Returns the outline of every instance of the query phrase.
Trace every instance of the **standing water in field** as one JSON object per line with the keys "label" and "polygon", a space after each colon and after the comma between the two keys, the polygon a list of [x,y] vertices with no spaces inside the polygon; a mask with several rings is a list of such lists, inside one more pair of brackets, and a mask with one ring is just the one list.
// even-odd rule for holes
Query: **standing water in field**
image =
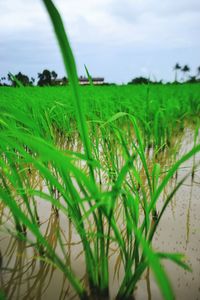
{"label": "standing water in field", "polygon": [[[89,94],[90,101],[83,100],[78,83],[78,77],[74,56],[59,13],[51,0],[43,0],[57,38],[70,84],[66,92],[70,91],[71,106],[66,101],[58,101],[57,97],[51,102],[30,100],[26,89],[22,89],[22,100],[11,101],[7,106],[7,98],[2,101],[0,124],[1,156],[0,165],[1,225],[3,231],[0,261],[1,265],[1,298],[22,299],[29,297],[37,299],[53,298],[66,299],[77,297],[82,300],[100,300],[105,299],[128,300],[141,297],[144,290],[141,286],[145,277],[148,298],[159,297],[149,268],[154,276],[163,298],[167,300],[174,299],[173,286],[177,298],[183,282],[174,277],[171,284],[163,265],[166,260],[174,263],[186,271],[192,270],[183,254],[178,253],[182,248],[174,245],[170,253],[164,243],[180,242],[169,230],[166,232],[165,216],[179,223],[171,231],[181,234],[181,242],[190,255],[191,236],[196,226],[193,222],[197,216],[192,213],[192,203],[195,193],[200,147],[198,136],[200,107],[199,96],[187,90],[187,97],[178,95],[169,87],[171,97],[150,93],[151,87],[143,88],[144,96],[138,101],[133,99],[131,94],[128,102],[125,94],[123,100],[114,95],[103,98],[100,92],[94,97],[92,85]],[[196,126],[195,134],[189,151],[181,155],[178,133],[184,131],[184,125],[188,120]],[[193,186],[188,200],[179,201],[177,194],[178,189],[192,184],[187,182],[191,176]],[[192,281],[186,280],[186,287],[193,284],[195,298],[199,293],[196,282],[198,275],[194,267]],[[192,157],[191,170],[182,175],[180,171]],[[186,212],[181,210],[183,205],[187,206]],[[192,251],[198,247],[192,244]],[[57,282],[59,289],[54,289]],[[15,93],[13,100],[18,98]],[[167,268],[172,267],[167,262]],[[183,92],[182,86],[178,91]],[[197,225],[197,238],[199,242]]]}
{"label": "standing water in field", "polygon": [[[171,281],[175,293],[176,299],[200,299],[200,226],[200,217],[198,213],[200,209],[199,193],[200,183],[200,170],[196,168],[193,178],[188,177],[174,197],[163,216],[153,240],[153,248],[159,252],[184,253],[188,264],[190,265],[192,272],[184,271],[173,263],[166,261],[162,261],[165,267]],[[20,241],[6,232],[6,228],[12,226],[10,219],[10,212],[2,205],[1,214],[2,226],[4,223],[4,230],[1,234],[1,271],[0,276],[1,287],[8,299],[48,299],[52,300],[67,299],[78,299],[78,298],[63,274],[55,268],[55,266],[41,257],[30,243],[25,241]],[[59,231],[62,237],[63,245],[67,250],[66,262],[76,274],[87,286],[87,280],[83,249],[81,241],[74,228],[70,220],[65,217],[62,213],[57,213],[55,209],[52,209],[51,203],[37,197],[38,215],[42,232],[53,248],[57,250],[61,256],[62,252],[59,245],[57,232]],[[110,256],[109,260],[110,274],[110,299],[114,299],[120,283],[123,277],[123,270],[120,259],[118,246],[114,243],[110,245]],[[143,275],[136,287],[134,294],[136,300],[151,299],[157,300],[162,298],[160,291],[151,272],[148,269]],[[194,162],[194,157],[181,166],[177,173],[171,181],[169,187],[162,193],[169,193],[172,186],[177,184],[192,167]],[[193,145],[193,136],[191,130],[187,130],[183,136],[178,156],[189,150]],[[32,180],[45,191],[44,181],[38,179],[38,174],[32,174]],[[119,217],[123,224],[123,218],[119,212]],[[196,162],[199,161],[199,154],[195,158]],[[28,234],[27,238],[31,240],[32,236]],[[161,209],[158,204],[157,210]]]}

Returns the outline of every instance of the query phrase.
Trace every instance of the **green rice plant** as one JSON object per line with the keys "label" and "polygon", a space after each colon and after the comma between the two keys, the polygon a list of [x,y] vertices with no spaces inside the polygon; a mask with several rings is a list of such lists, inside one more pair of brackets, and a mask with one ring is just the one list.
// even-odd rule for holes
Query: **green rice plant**
{"label": "green rice plant", "polygon": [[[151,265],[149,258],[151,251],[149,247],[156,228],[168,204],[177,190],[189,175],[185,176],[177,186],[171,192],[167,197],[160,213],[156,212],[156,204],[163,190],[176,171],[180,164],[187,160],[200,150],[199,146],[193,149],[174,164],[164,177],[162,176],[159,164],[154,164],[151,175],[145,156],[144,148],[139,130],[136,122],[134,118],[130,116],[134,127],[138,145],[134,143],[135,155],[132,157],[122,135],[119,130],[120,138],[125,149],[125,152],[129,159],[122,169],[119,175],[120,181],[119,185],[119,179],[115,180],[118,188],[114,185],[113,187],[114,198],[116,198],[116,189],[119,195],[121,194],[121,201],[123,205],[123,209],[125,214],[124,222],[126,222],[125,229],[126,230],[125,249],[124,253],[122,253],[124,269],[125,274],[116,299],[129,299],[133,292],[139,279],[149,264],[154,272],[164,296],[167,299],[172,299],[172,293],[169,288],[170,284],[165,276],[165,285],[158,279],[165,275],[159,274],[159,258],[166,258],[171,259],[178,264],[186,269],[188,269],[187,265],[182,262],[183,256],[178,254],[157,254],[158,263],[155,262]],[[145,175],[145,180],[141,177],[140,168],[134,167],[134,161],[138,161],[135,156],[139,156]],[[128,172],[130,173],[129,180],[124,182],[121,177]],[[143,219],[142,223],[138,221],[141,217],[140,205],[143,211],[142,215]],[[144,251],[140,252],[141,243]]]}
{"label": "green rice plant", "polygon": [[[98,247],[102,246],[100,243],[104,237],[101,236],[101,228],[98,228],[98,233],[94,241],[90,242],[90,239],[84,225],[84,219],[90,224],[88,217],[92,211],[97,226],[100,226],[96,214],[95,209],[102,205],[100,201],[87,212],[83,204],[87,200],[88,204],[94,196],[89,196],[88,191],[93,195],[98,195],[98,192],[93,184],[86,178],[84,174],[70,164],[66,156],[55,150],[55,149],[44,143],[44,141],[36,138],[31,138],[25,134],[14,132],[7,132],[7,148],[10,144],[10,149],[4,149],[5,153],[9,153],[11,148],[14,145],[20,155],[22,164],[33,164],[45,178],[51,190],[53,185],[60,193],[65,200],[68,207],[67,209],[62,206],[50,196],[47,195],[41,192],[39,194],[41,198],[48,199],[58,210],[62,209],[66,216],[70,217],[79,234],[82,241],[85,252],[89,282],[91,290],[98,288],[100,283],[103,286],[98,289],[105,291],[105,283],[106,277],[101,279],[102,273],[107,266],[105,260],[105,266],[99,265],[98,261],[107,258],[100,257],[105,250]],[[41,253],[46,253],[52,260],[52,255],[53,251],[46,240],[37,232],[32,229],[38,226],[34,217],[30,220],[29,215],[25,214],[22,207],[18,208],[22,215],[10,206],[12,203],[6,197],[2,190],[3,201],[9,206],[13,215],[18,221],[18,222],[26,225],[37,238],[37,243]],[[15,142],[16,138],[20,139],[20,144],[26,144],[35,154],[39,152],[39,154],[44,162],[44,164],[38,163],[36,159],[31,154],[26,152],[20,145]],[[82,193],[85,195],[86,199],[82,200],[76,190],[69,175],[71,174],[72,168],[75,173],[75,177]],[[59,176],[63,181],[61,185],[48,169],[51,166],[46,167],[46,161],[53,162]],[[82,291],[74,282],[73,276],[68,278],[81,298],[83,298]],[[23,190],[23,195],[26,195],[27,191]],[[30,228],[30,223],[32,224],[33,228]],[[59,257],[57,258],[60,264]]]}
{"label": "green rice plant", "polygon": [[[186,86],[188,85],[174,86],[153,86],[148,86],[149,92],[148,99],[149,112],[146,111],[146,88],[143,86],[96,86],[91,91],[90,87],[79,87],[82,95],[81,101],[82,105],[82,109],[88,121],[94,121],[105,122],[112,116],[121,111],[137,116],[139,126],[142,132],[145,148],[152,148],[155,142],[154,132],[155,132],[156,113],[161,110],[164,116],[159,121],[163,131],[159,131],[160,137],[165,145],[169,148],[173,138],[183,132],[184,127],[194,121],[194,125],[198,122],[199,114],[198,103],[200,90],[198,85]],[[74,111],[75,111],[72,95],[71,86],[66,87],[56,87],[50,88],[30,87],[15,89],[7,89],[1,86],[1,102],[2,122],[9,118],[9,122],[17,123],[11,117],[12,111],[18,109],[22,114],[20,125],[42,137],[46,137],[50,142],[54,139],[60,139],[61,135],[63,140],[72,137],[77,130]],[[193,97],[196,104],[196,110],[194,115],[190,101]],[[120,118],[117,123],[121,127]],[[129,127],[129,123],[127,123],[127,131]]]}
{"label": "green rice plant", "polygon": [[89,82],[92,87],[93,85],[93,83],[92,78],[89,72],[87,67],[85,66],[87,65],[84,65],[85,69]]}
{"label": "green rice plant", "polygon": [[[95,181],[93,167],[90,162],[93,158],[91,153],[90,146],[88,131],[84,115],[81,108],[81,103],[79,91],[77,75],[75,63],[74,59],[64,28],[62,21],[59,14],[57,10],[51,1],[47,1],[43,0],[46,7],[52,22],[60,47],[67,73],[72,86],[75,106],[80,133],[82,138],[86,156],[90,171],[91,179],[95,185]],[[97,214],[93,211],[94,218],[97,228],[98,234],[101,235],[97,239],[94,251],[96,258],[102,262],[97,271],[93,276],[92,268],[89,263],[87,263],[89,278],[89,282],[91,290],[101,294],[107,296],[108,292],[108,258],[105,254],[105,243],[102,212],[99,208]],[[89,260],[88,255],[86,257],[87,262]],[[98,266],[98,260],[95,264]],[[91,210],[93,206],[90,204]],[[94,271],[96,267],[93,265]],[[98,201],[98,197],[96,200]]]}
{"label": "green rice plant", "polygon": [[[87,299],[85,292],[83,288],[74,275],[70,269],[66,267],[65,263],[56,255],[56,253],[48,242],[43,236],[38,228],[37,221],[31,213],[30,214],[32,218],[24,211],[22,207],[18,205],[15,199],[17,199],[11,196],[11,192],[7,187],[7,194],[1,186],[1,197],[3,201],[10,209],[14,217],[19,223],[25,225],[27,229],[29,229],[36,238],[36,246],[41,255],[45,254],[49,259],[52,263],[62,270],[68,279],[79,295],[81,299]],[[24,158],[26,163],[31,160],[35,164],[39,165],[38,167],[40,171],[45,173],[46,177],[50,176],[52,183],[54,183],[53,178],[49,171],[43,165],[43,167],[39,164],[28,154],[15,143],[15,147],[20,151]],[[37,149],[38,145],[43,151],[43,155],[51,155],[50,150],[47,149],[38,144],[36,140],[32,142]],[[7,139],[7,147],[10,141],[11,148],[13,145],[13,139]],[[58,208],[60,208],[56,202],[55,203],[49,195],[49,199],[53,201],[52,204]],[[29,137],[24,136],[24,139],[26,138],[26,144],[27,144]],[[22,139],[23,137],[22,133],[20,133],[20,139]],[[25,197],[28,191],[23,191]],[[56,153],[54,153],[54,158],[56,157]],[[30,211],[30,204],[28,207]]]}
{"label": "green rice plant", "polygon": [[[149,265],[154,271],[162,289],[165,299],[172,299],[172,293],[169,289],[169,283],[160,266],[159,260],[168,257],[182,265],[182,256],[172,256],[165,254],[157,254],[153,253],[147,241],[151,242],[156,227],[151,227],[151,218],[156,223],[164,213],[164,208],[160,215],[152,214],[159,196],[179,165],[199,150],[199,145],[174,165],[159,185],[159,177],[161,173],[159,166],[155,164],[151,174],[146,160],[142,138],[135,119],[130,115],[137,142],[133,142],[133,155],[130,154],[128,143],[123,138],[123,132],[113,126],[112,135],[102,142],[110,145],[109,153],[113,151],[112,144],[113,136],[115,132],[124,150],[125,162],[123,167],[115,156],[109,157],[113,171],[106,167],[110,177],[111,191],[101,193],[84,173],[74,166],[72,158],[56,148],[42,139],[23,132],[19,129],[6,129],[1,132],[1,153],[4,153],[4,164],[2,163],[4,169],[10,164],[10,169],[3,176],[9,182],[1,188],[1,197],[17,220],[33,233],[37,241],[37,247],[41,255],[46,255],[67,277],[81,299],[87,299],[86,291],[67,267],[51,247],[38,229],[36,213],[34,209],[34,205],[30,206],[26,199],[32,195],[38,195],[43,199],[51,202],[53,206],[70,218],[81,238],[85,253],[88,275],[90,282],[91,296],[96,297],[101,290],[99,297],[108,297],[108,256],[110,243],[114,240],[118,245],[125,271],[125,275],[118,293],[117,299],[128,299],[132,293],[141,275]],[[23,166],[32,164],[37,168],[49,187],[49,193],[39,192],[31,188],[22,175],[25,170]],[[122,201],[125,220],[126,235],[118,229],[119,222],[116,218],[116,211],[119,201]],[[97,214],[101,208],[102,218],[108,222],[108,228],[104,227],[103,237],[98,224]],[[52,186],[56,188],[65,200],[67,207],[63,206],[51,193]],[[96,222],[97,234],[94,234],[91,222],[91,214]],[[17,195],[21,196],[25,206],[18,206],[16,202]],[[127,114],[118,114],[117,116],[113,116],[107,124],[115,122],[119,116],[123,117]],[[141,215],[140,206],[143,212],[144,219],[142,224],[138,221]],[[79,188],[79,192],[70,178],[75,178]],[[100,253],[99,239],[103,240],[103,246]],[[88,209],[83,203],[93,203]],[[21,179],[16,180],[18,171]],[[16,195],[12,193],[17,185]],[[24,145],[32,150],[27,152]],[[101,253],[104,253],[104,261],[102,261]],[[137,166],[138,159],[142,162]],[[101,278],[105,274],[103,283]],[[159,278],[166,278],[160,282]],[[141,174],[141,165],[144,170]],[[84,194],[84,198],[78,193]],[[165,208],[169,201],[166,201]],[[57,172],[52,172],[53,168]],[[114,171],[115,176],[111,175]]]}
{"label": "green rice plant", "polygon": [[[51,19],[58,41],[62,55],[64,63],[65,68],[69,78],[72,88],[73,97],[75,105],[77,119],[78,125],[83,143],[85,151],[86,156],[88,161],[92,160],[92,156],[90,148],[90,143],[88,135],[88,130],[86,122],[85,117],[81,108],[82,103],[81,102],[81,98],[79,90],[77,72],[75,63],[72,51],[67,37],[65,31],[61,18],[57,10],[52,1],[44,0],[43,1]],[[91,175],[94,181],[94,176],[93,171],[91,166],[89,164]]]}
{"label": "green rice plant", "polygon": [[[168,93],[166,93],[166,100],[162,99],[160,107],[158,99],[151,98],[151,92],[155,97],[155,90],[149,86],[147,90],[141,92],[140,96],[147,96],[147,102],[142,106],[142,97],[135,102],[134,110],[127,94],[131,92],[131,88],[111,90],[111,96],[103,95],[104,90],[92,87],[93,99],[85,101],[80,91],[74,57],[59,13],[51,0],[43,0],[53,25],[60,47],[70,84],[69,89],[64,89],[64,94],[69,92],[69,100],[49,100],[51,90],[42,90],[39,102],[33,96],[31,104],[27,101],[25,106],[20,98],[7,107],[4,100],[0,119],[1,133],[0,131],[1,145],[0,178],[1,182],[0,193],[3,202],[11,212],[19,238],[26,239],[24,231],[32,233],[34,245],[42,259],[61,270],[72,286],[80,299],[109,299],[109,259],[111,245],[116,244],[124,273],[115,299],[130,299],[141,276],[147,268],[151,268],[165,299],[173,299],[173,292],[168,278],[161,264],[161,259],[169,259],[188,270],[181,254],[157,253],[152,250],[151,242],[164,212],[175,193],[187,177],[183,178],[167,196],[160,212],[157,209],[157,204],[165,188],[181,164],[200,151],[199,144],[168,168],[163,170],[156,153],[170,140],[172,132],[167,128],[173,117],[177,121],[179,117],[184,115],[188,105],[181,110],[181,105],[174,109],[174,104],[169,104]],[[41,230],[37,197],[50,204],[58,217],[61,213],[69,220],[79,237],[84,255],[87,277],[87,285],[83,284],[67,263],[67,252],[61,233],[57,233],[58,248],[53,245]],[[39,178],[43,187],[35,186],[29,177],[34,172]],[[152,157],[145,151],[154,145]],[[72,112],[72,118],[66,115]],[[90,77],[86,67],[86,74]],[[82,142],[79,142],[79,134]]]}

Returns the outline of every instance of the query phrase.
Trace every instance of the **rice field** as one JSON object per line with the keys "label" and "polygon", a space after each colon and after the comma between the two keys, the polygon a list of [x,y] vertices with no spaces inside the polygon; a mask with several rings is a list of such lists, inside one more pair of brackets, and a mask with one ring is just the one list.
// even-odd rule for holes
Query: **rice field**
{"label": "rice field", "polygon": [[98,87],[92,84],[89,72],[90,86],[82,87],[78,85],[76,66],[71,48],[58,12],[51,1],[43,0],[51,19],[60,47],[70,84],[66,87],[38,87],[0,88],[0,148],[1,152],[0,169],[0,228],[1,232],[0,273],[0,299],[113,299],[119,300],[134,299],[188,299],[188,293],[195,299],[200,298],[200,258],[199,254],[200,240],[200,226],[198,193],[200,181],[199,166],[200,136],[199,132],[200,100],[200,84],[104,86]]}

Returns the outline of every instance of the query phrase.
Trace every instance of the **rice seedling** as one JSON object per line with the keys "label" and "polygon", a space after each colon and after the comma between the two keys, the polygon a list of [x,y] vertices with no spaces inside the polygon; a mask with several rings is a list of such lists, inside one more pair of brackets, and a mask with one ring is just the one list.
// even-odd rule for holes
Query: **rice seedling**
{"label": "rice seedling", "polygon": [[[161,264],[161,260],[167,259],[172,261],[189,271],[182,254],[157,252],[152,249],[152,240],[166,208],[176,192],[191,172],[186,175],[165,197],[164,190],[181,165],[200,151],[200,146],[196,142],[191,150],[176,161],[171,160],[169,165],[162,165],[159,159],[172,145],[173,135],[182,129],[184,121],[191,116],[195,117],[193,108],[194,104],[190,97],[182,101],[182,86],[177,97],[177,86],[173,91],[164,86],[166,94],[154,99],[156,92],[155,87],[148,87],[138,91],[136,100],[132,102],[130,97],[133,93],[132,87],[119,87],[123,90],[93,87],[84,93],[78,84],[75,60],[59,13],[51,0],[42,0],[49,15],[57,38],[70,84],[68,88],[52,91],[60,96],[52,101],[49,89],[38,89],[40,96],[38,100],[34,93],[30,95],[27,88],[20,86],[20,89],[3,93],[1,102],[0,133],[1,143],[0,178],[1,182],[0,193],[2,201],[12,217],[11,233],[35,247],[39,259],[61,270],[80,299],[110,299],[109,262],[113,246],[117,249],[118,261],[115,266],[116,271],[120,262],[123,275],[115,296],[118,300],[131,298],[138,282],[147,268],[151,268],[165,300],[174,298],[169,279]],[[70,247],[66,247],[65,235],[57,228],[53,237],[44,233],[41,225],[39,201],[49,203],[57,219],[64,217],[74,229],[80,240],[87,276],[86,284],[77,276],[70,261]],[[6,100],[9,93],[16,101],[8,104]],[[163,200],[160,210],[156,207],[162,196]],[[92,86],[91,77],[86,66],[87,75]],[[195,113],[199,117],[199,106]],[[188,86],[184,88],[186,95]],[[177,102],[174,103],[175,92]],[[176,124],[176,132],[172,130]],[[141,99],[146,99],[144,105]],[[89,97],[92,90],[92,99]]]}

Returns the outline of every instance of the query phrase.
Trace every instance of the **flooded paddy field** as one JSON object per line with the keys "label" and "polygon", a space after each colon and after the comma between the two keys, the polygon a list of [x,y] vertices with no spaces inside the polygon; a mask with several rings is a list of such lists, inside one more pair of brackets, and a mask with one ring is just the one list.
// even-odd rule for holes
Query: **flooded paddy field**
{"label": "flooded paddy field", "polygon": [[172,84],[155,83],[123,85],[94,86],[87,67],[85,69],[90,85],[84,89],[79,86],[75,59],[59,12],[52,1],[43,0],[44,4],[51,21],[60,49],[69,83],[68,87],[25,87],[16,77],[9,73],[9,77],[16,88],[1,87],[0,110],[0,234],[0,300],[37,299],[123,300],[156,299],[172,300],[177,299],[199,299],[199,243],[199,163],[200,143],[199,139],[200,117],[200,86],[197,80],[180,84],[176,81]]}
{"label": "flooded paddy field", "polygon": [[[173,197],[165,211],[152,241],[153,249],[158,252],[177,253],[183,253],[185,256],[185,260],[191,268],[191,272],[184,270],[173,263],[165,260],[162,261],[172,285],[176,299],[200,299],[200,188],[200,168],[198,164],[192,175],[191,169],[200,161],[199,153],[182,164],[171,180],[169,184],[163,192],[157,206],[158,214],[162,207],[162,198],[169,193],[186,174],[190,171],[190,174]],[[34,238],[29,231],[24,242],[13,236],[14,231],[9,232],[13,225],[13,221],[9,212],[1,202],[1,237],[0,241],[1,259],[0,285],[6,296],[6,299],[39,299],[43,300],[80,299],[77,295],[66,277],[53,263],[38,253],[33,244]],[[88,284],[84,253],[82,243],[78,234],[69,218],[64,214],[52,208],[52,204],[38,196],[36,197],[38,217],[41,231],[54,250],[62,257],[66,264],[70,267],[85,286]],[[109,279],[110,299],[115,299],[117,291],[124,276],[124,272],[117,244],[111,241],[109,253]],[[135,289],[134,294],[136,300],[151,299],[159,300],[163,297],[153,275],[151,270],[147,269],[143,274],[137,284]],[[188,128],[179,139],[178,151],[176,155],[178,157],[183,155],[193,147],[194,139],[194,131]],[[119,213],[118,224],[123,227],[124,216]],[[42,190],[48,194],[48,187],[45,187],[43,182],[39,181]],[[160,155],[160,163],[168,163],[165,156]],[[38,186],[38,180],[37,175],[33,179],[34,184]],[[61,244],[65,248],[64,253],[61,248]],[[196,142],[199,143],[199,135]],[[61,239],[62,243],[58,240]]]}
{"label": "flooded paddy field", "polygon": [[185,84],[181,85],[167,85],[88,87],[79,89],[82,101],[78,108],[70,87],[56,88],[39,88],[1,89],[0,108],[0,151],[1,155],[0,164],[0,290],[2,299],[42,299],[72,299],[91,300],[114,299],[118,300],[161,299],[188,299],[189,292],[192,299],[199,299],[199,198],[199,160],[200,146],[199,142],[200,90],[199,85]]}

